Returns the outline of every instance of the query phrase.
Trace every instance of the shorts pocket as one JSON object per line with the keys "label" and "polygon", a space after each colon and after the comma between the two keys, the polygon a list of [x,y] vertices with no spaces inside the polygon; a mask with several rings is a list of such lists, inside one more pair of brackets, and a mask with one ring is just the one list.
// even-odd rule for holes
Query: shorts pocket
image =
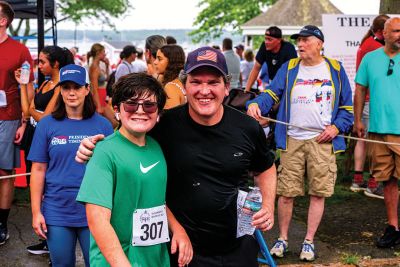
{"label": "shorts pocket", "polygon": [[335,184],[337,177],[337,164],[335,163],[331,163],[329,166],[329,178],[334,188]]}

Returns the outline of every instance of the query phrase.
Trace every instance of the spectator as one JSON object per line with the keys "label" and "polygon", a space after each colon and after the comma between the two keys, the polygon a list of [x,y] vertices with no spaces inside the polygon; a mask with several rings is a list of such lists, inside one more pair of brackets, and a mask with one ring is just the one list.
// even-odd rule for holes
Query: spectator
{"label": "spectator", "polygon": [[243,54],[244,50],[244,46],[241,44],[238,45],[234,47],[235,49],[236,54],[239,56],[241,62],[242,61],[244,60]]}
{"label": "spectator", "polygon": [[[246,49],[244,53],[244,60],[240,62],[241,74],[243,81],[244,86],[246,84],[250,73],[254,65],[254,54],[252,50],[250,49]],[[251,88],[254,92],[255,90],[258,94],[257,86],[257,82],[255,82]]]}
{"label": "spectator", "polygon": [[139,48],[137,48],[136,51],[137,51],[137,55],[136,60],[132,63],[134,71],[135,72],[139,73],[143,72],[147,72],[147,65],[143,58],[144,52],[143,54],[143,49]]}
{"label": "spectator", "polygon": [[226,37],[223,41],[222,46],[222,50],[225,57],[228,68],[228,72],[231,77],[230,84],[230,89],[236,88],[240,88],[241,86],[240,65],[240,60],[238,56],[233,52],[232,47],[232,40]]}
{"label": "spectator", "polygon": [[[367,91],[369,88],[370,96],[370,111],[368,133],[369,139],[380,141],[389,142],[400,143],[400,118],[398,110],[398,105],[400,98],[400,86],[399,82],[400,74],[400,17],[389,18],[385,23],[383,33],[385,44],[383,48],[379,48],[365,55],[361,62],[355,78],[356,88],[354,101],[355,117],[355,123],[354,127],[355,131],[359,137],[365,136],[366,128],[362,121],[362,115]],[[398,183],[400,176],[400,147],[395,145],[375,144],[371,144],[371,164],[372,176],[379,182],[383,182],[384,188],[384,195],[388,224],[383,235],[377,240],[376,245],[382,248],[390,248],[400,243],[400,233],[398,223],[398,204],[399,200]]]}
{"label": "spectator", "polygon": [[280,103],[277,119],[294,125],[320,130],[321,132],[309,131],[294,127],[277,124],[275,130],[277,148],[281,150],[281,164],[278,170],[278,182],[277,193],[279,197],[278,201],[279,237],[271,249],[271,254],[282,258],[288,249],[288,234],[293,208],[294,198],[304,195],[304,176],[307,171],[308,185],[308,193],[310,197],[310,201],[306,236],[301,248],[300,259],[310,261],[315,260],[315,248],[313,240],[323,215],[325,198],[333,194],[337,171],[335,152],[345,151],[346,145],[343,138],[336,136],[340,133],[346,133],[353,124],[351,88],[345,71],[340,62],[333,59],[325,58],[321,55],[324,39],[324,35],[317,26],[308,25],[303,27],[299,33],[291,36],[292,39],[296,39],[300,57],[283,64],[271,84],[271,89],[267,91],[248,103],[248,114],[260,121],[261,114],[267,114],[275,103]]}
{"label": "spectator", "polygon": [[147,64],[148,74],[152,75],[157,78],[157,74],[154,69],[154,62],[156,58],[157,51],[164,45],[166,44],[166,41],[164,37],[159,35],[153,35],[146,38],[145,49],[145,55]]}
{"label": "spectator", "polygon": [[119,78],[130,73],[134,73],[135,71],[132,62],[134,62],[136,58],[136,47],[132,45],[128,45],[123,48],[123,50],[120,55],[120,59],[121,57],[122,59],[121,63],[118,66],[116,70],[115,77],[115,81],[116,83],[119,79]]}
{"label": "spectator", "polygon": [[177,40],[172,36],[166,36],[166,44],[177,44]]}
{"label": "spectator", "polygon": [[294,47],[291,43],[282,40],[282,34],[281,29],[275,26],[271,26],[266,30],[265,35],[265,42],[262,43],[257,53],[256,57],[256,61],[254,66],[249,76],[248,81],[246,85],[246,91],[250,90],[252,85],[256,80],[263,64],[266,63],[268,68],[268,75],[270,80],[273,80],[278,70],[284,63],[293,58],[297,57],[296,51]]}

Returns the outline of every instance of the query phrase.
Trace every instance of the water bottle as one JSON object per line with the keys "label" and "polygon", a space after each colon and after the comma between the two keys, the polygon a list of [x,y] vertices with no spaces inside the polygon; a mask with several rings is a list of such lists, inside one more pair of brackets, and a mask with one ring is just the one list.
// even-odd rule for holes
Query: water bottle
{"label": "water bottle", "polygon": [[252,218],[255,213],[261,209],[262,201],[262,196],[259,188],[258,187],[254,187],[247,195],[243,206],[239,215],[238,226],[239,233],[244,234],[252,235],[254,233],[255,227],[251,226],[252,220]]}
{"label": "water bottle", "polygon": [[30,65],[28,61],[24,61],[21,67],[20,79],[22,84],[27,84],[29,83],[30,73]]}

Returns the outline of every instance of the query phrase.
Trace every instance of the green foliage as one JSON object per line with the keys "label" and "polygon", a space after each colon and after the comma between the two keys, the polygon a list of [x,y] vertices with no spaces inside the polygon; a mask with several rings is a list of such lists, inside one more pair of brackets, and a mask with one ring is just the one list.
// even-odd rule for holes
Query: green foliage
{"label": "green foliage", "polygon": [[198,5],[199,7],[203,7],[203,9],[198,15],[193,25],[198,28],[190,33],[193,42],[198,43],[202,41],[207,42],[221,36],[224,30],[232,28],[233,31],[239,33],[241,25],[261,13],[261,9],[276,2],[276,0],[249,0],[245,1],[241,0],[201,0]]}
{"label": "green foliage", "polygon": [[359,266],[358,265],[361,259],[360,255],[356,254],[352,254],[344,253],[341,259],[343,264]]}
{"label": "green foliage", "polygon": [[110,18],[114,17],[118,17],[125,13],[128,8],[132,8],[128,0],[84,0],[86,1],[78,0],[60,0],[58,4],[58,11],[65,16],[61,20],[67,19],[71,19],[76,22],[82,21],[82,18],[92,18],[100,20],[101,22],[112,26]]}

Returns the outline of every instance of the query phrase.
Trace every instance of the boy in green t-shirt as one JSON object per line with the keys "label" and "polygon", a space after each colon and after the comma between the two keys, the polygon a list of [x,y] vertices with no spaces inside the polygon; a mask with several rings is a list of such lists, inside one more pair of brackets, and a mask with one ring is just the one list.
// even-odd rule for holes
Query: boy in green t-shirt
{"label": "boy in green t-shirt", "polygon": [[91,234],[90,257],[90,266],[170,266],[169,257],[166,244],[169,240],[168,225],[172,235],[172,241],[173,247],[177,246],[179,250],[179,265],[183,266],[189,263],[192,257],[192,247],[185,231],[176,220],[165,204],[165,197],[167,173],[166,164],[162,151],[157,142],[145,134],[154,127],[158,120],[159,113],[165,104],[166,98],[162,86],[150,75],[133,73],[122,77],[114,86],[114,92],[112,103],[117,116],[121,122],[121,128],[96,146],[93,157],[87,165],[86,172],[78,195],[77,200],[86,203],[86,211]]}

